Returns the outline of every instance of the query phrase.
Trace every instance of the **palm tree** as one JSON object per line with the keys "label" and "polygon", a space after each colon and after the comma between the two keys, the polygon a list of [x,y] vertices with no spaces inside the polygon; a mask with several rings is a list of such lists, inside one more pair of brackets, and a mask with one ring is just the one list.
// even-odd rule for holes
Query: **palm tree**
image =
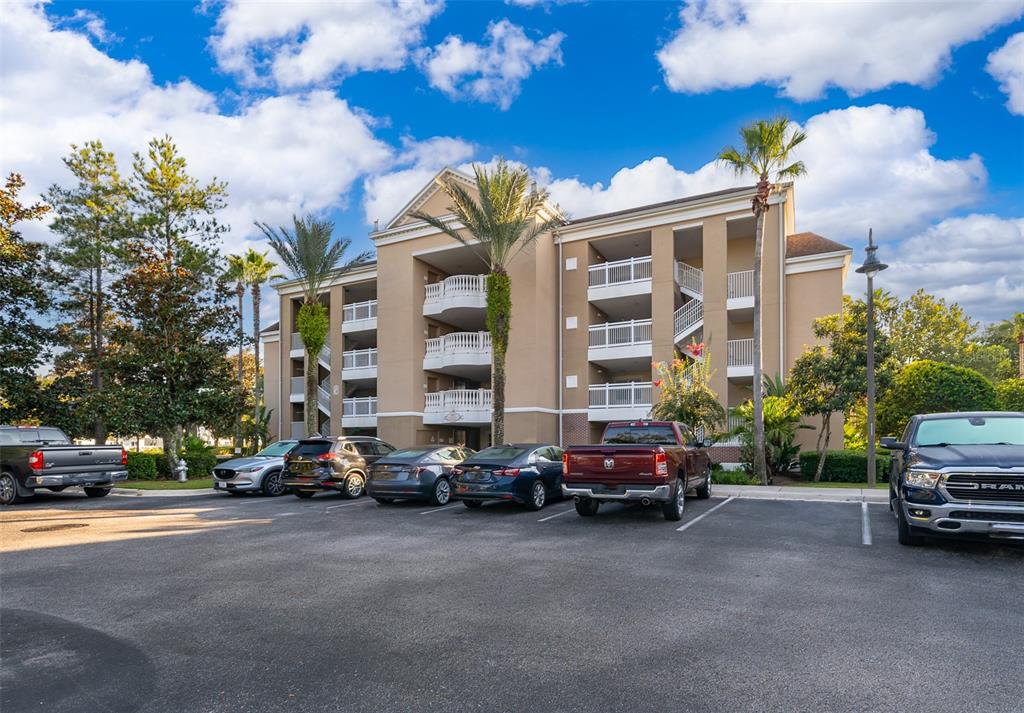
{"label": "palm tree", "polygon": [[268,259],[268,252],[261,253],[249,247],[243,258],[245,282],[250,286],[253,308],[253,337],[256,374],[254,380],[254,419],[258,421],[260,414],[262,384],[260,376],[260,296],[261,288],[268,280],[282,277],[272,273],[278,265]]}
{"label": "palm tree", "polygon": [[329,325],[327,309],[319,300],[322,285],[333,275],[341,275],[371,258],[371,252],[363,252],[347,262],[341,262],[352,243],[350,238],[341,238],[335,241],[333,237],[334,224],[309,215],[301,220],[293,215],[293,230],[282,227],[275,229],[266,224],[257,222],[257,227],[265,234],[274,250],[286,266],[302,285],[303,300],[296,317],[297,326],[306,352],[305,377],[305,428],[308,436],[319,432],[317,414],[318,358],[326,342]]}
{"label": "palm tree", "polygon": [[753,385],[754,471],[764,484],[768,484],[768,473],[765,461],[765,441],[762,386],[761,283],[764,220],[769,208],[768,198],[776,187],[772,180],[776,182],[805,174],[805,165],[801,161],[790,162],[792,152],[806,137],[805,132],[791,128],[788,118],[780,117],[769,120],[759,120],[741,129],[742,149],[729,146],[718,155],[717,160],[731,167],[739,175],[750,173],[757,178],[756,194],[752,200],[752,209],[756,220],[753,277],[754,304],[753,311]]}
{"label": "palm tree", "polygon": [[[244,299],[246,287],[244,258],[240,255],[231,254],[227,256],[227,268],[224,275],[225,280],[229,282],[235,282],[238,301],[238,377],[240,387],[244,390],[244,361],[243,357],[244,345],[244,322],[243,315]],[[240,453],[242,445],[241,424],[241,414],[239,414],[236,426],[235,443],[235,453]]]}
{"label": "palm tree", "polygon": [[[449,178],[439,179],[439,184],[451,201],[450,211],[456,218],[448,223],[423,212],[412,212],[413,217],[424,221],[464,245],[471,246],[489,270],[486,280],[487,309],[486,322],[492,345],[492,443],[504,443],[504,423],[506,354],[511,323],[511,283],[507,269],[514,257],[543,234],[561,223],[560,218],[544,219],[540,214],[548,198],[547,192],[532,187],[527,168],[512,167],[502,158],[492,172],[480,164],[473,167],[478,198],[474,198],[464,187]],[[460,233],[459,222],[465,233]]]}
{"label": "palm tree", "polygon": [[1018,376],[1024,379],[1024,312],[1019,312],[1012,317],[1013,331],[1018,347]]}

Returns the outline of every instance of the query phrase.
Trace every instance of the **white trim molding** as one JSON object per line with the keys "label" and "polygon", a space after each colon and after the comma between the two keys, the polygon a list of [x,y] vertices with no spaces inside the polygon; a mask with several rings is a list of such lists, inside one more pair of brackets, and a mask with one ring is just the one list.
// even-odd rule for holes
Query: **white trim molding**
{"label": "white trim molding", "polygon": [[830,269],[841,269],[846,270],[850,263],[853,251],[849,249],[845,250],[796,257],[786,258],[785,263],[785,274],[790,275]]}

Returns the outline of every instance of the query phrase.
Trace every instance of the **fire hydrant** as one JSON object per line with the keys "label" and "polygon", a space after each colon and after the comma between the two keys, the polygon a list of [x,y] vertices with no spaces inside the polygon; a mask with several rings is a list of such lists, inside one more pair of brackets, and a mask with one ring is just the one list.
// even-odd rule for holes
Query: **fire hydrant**
{"label": "fire hydrant", "polygon": [[176,468],[178,482],[186,482],[187,480],[186,473],[187,475],[187,464],[185,460],[180,460]]}

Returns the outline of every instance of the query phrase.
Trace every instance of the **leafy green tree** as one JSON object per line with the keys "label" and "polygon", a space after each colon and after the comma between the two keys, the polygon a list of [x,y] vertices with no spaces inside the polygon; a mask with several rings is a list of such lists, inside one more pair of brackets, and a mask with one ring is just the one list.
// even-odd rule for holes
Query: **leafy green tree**
{"label": "leafy green tree", "polygon": [[931,295],[920,288],[907,299],[899,302],[889,312],[885,327],[892,345],[894,357],[901,365],[924,359],[957,364],[960,356],[977,330],[977,326],[959,305]]}
{"label": "leafy green tree", "polygon": [[[237,302],[237,377],[240,387],[244,387],[244,362],[243,358],[245,342],[244,323],[244,299],[246,291],[245,265],[243,255],[231,254],[227,256],[227,267],[222,278],[229,283],[233,283]],[[236,454],[241,452],[243,438],[242,434],[241,411],[236,417],[234,444]]]}
{"label": "leafy green tree", "polygon": [[709,356],[701,344],[697,354],[704,352],[704,358],[699,361],[688,362],[677,357],[669,364],[657,362],[653,365],[659,371],[659,378],[654,381],[654,386],[659,388],[659,400],[652,410],[652,415],[659,420],[678,421],[686,427],[689,440],[694,443],[700,435],[709,437],[719,431],[726,421],[727,413],[709,383],[712,375]]}
{"label": "leafy green tree", "polygon": [[[795,442],[797,430],[803,428],[810,428],[800,424],[801,414],[800,409],[791,397],[766,396],[763,400],[763,411],[765,435],[765,446],[761,455],[769,474],[769,484],[775,476],[786,472],[799,454],[799,447]],[[740,424],[732,433],[739,436],[741,455],[747,471],[753,473],[756,459],[756,442],[754,436],[754,412],[752,400],[733,408],[733,412],[740,420]]]}
{"label": "leafy green tree", "polygon": [[997,408],[997,399],[995,387],[979,373],[966,368],[929,360],[921,360],[904,367],[895,378],[892,386],[880,401],[878,413],[879,434],[899,436],[910,417],[916,414],[978,410],[991,410]]}
{"label": "leafy green tree", "polygon": [[35,315],[46,312],[49,302],[46,286],[51,275],[42,245],[25,240],[16,227],[19,222],[41,219],[51,208],[45,203],[23,204],[18,196],[25,183],[20,174],[10,173],[0,191],[0,356],[0,423],[32,418],[39,413],[41,390],[35,372],[48,356],[53,340],[51,332],[39,325]]}
{"label": "leafy green tree", "polygon": [[1001,381],[996,387],[998,406],[1000,410],[1024,412],[1024,378],[1012,378]]}
{"label": "leafy green tree", "polygon": [[[78,417],[91,421],[90,429],[97,444],[106,443],[107,429],[104,417],[106,338],[111,328],[107,305],[107,276],[117,257],[118,245],[123,236],[127,221],[127,187],[121,179],[113,153],[105,150],[100,141],[92,141],[80,146],[72,145],[70,154],[63,159],[75,182],[72,187],[52,186],[46,196],[56,215],[50,229],[61,237],[51,254],[66,280],[58,306],[62,316],[57,330],[64,350],[55,364],[56,379],[53,390],[79,391],[73,396]],[[84,390],[68,386],[82,378],[89,378],[89,387]],[[80,430],[68,431],[80,436]]]}
{"label": "leafy green tree", "polygon": [[752,209],[756,220],[753,277],[754,306],[753,311],[753,383],[760,387],[753,390],[753,406],[754,473],[765,485],[770,475],[764,460],[765,446],[765,429],[762,400],[762,343],[761,324],[762,302],[761,289],[764,223],[769,210],[769,199],[778,182],[800,176],[806,172],[804,164],[800,161],[792,162],[791,158],[795,148],[807,138],[804,132],[793,128],[787,118],[780,117],[772,120],[758,120],[740,130],[743,148],[728,147],[718,154],[717,160],[733,169],[737,175],[752,174],[757,180],[757,192],[752,201]]}
{"label": "leafy green tree", "polygon": [[334,225],[331,221],[321,221],[311,215],[302,220],[293,216],[293,228],[291,232],[283,227],[275,229],[264,223],[257,223],[257,227],[265,234],[274,250],[286,266],[302,285],[303,301],[296,316],[297,326],[306,351],[305,376],[305,426],[307,434],[319,433],[317,399],[318,377],[318,357],[325,344],[329,327],[328,309],[320,302],[320,292],[331,275],[342,275],[361,263],[370,259],[372,253],[364,252],[345,262],[345,254],[352,244],[349,238],[335,239],[333,235]]}
{"label": "leafy green tree", "polygon": [[[250,247],[246,252],[243,259],[245,280],[251,291],[252,307],[254,358],[258,369],[261,362],[260,357],[260,305],[261,289],[269,280],[283,277],[274,272],[278,264],[268,259],[268,252],[260,253]],[[262,387],[262,378],[255,378],[252,391],[253,397],[254,418],[257,422],[261,419]]]}
{"label": "leafy green tree", "polygon": [[225,228],[214,217],[225,204],[226,186],[216,180],[204,185],[188,174],[186,161],[168,136],[151,141],[145,154],[135,153],[129,185],[129,203],[133,216],[125,246],[125,271],[111,287],[112,302],[122,320],[111,335],[120,346],[118,357],[109,366],[121,393],[110,418],[118,423],[115,433],[157,433],[163,438],[165,455],[172,469],[177,466],[186,429],[198,425],[216,425],[240,412],[243,395],[225,358],[230,347],[235,314],[230,304],[230,290],[223,278],[218,246]]}
{"label": "leafy green tree", "polygon": [[[472,247],[487,266],[486,288],[487,302],[486,323],[492,345],[492,369],[491,382],[493,405],[491,437],[493,443],[504,443],[504,420],[507,346],[511,324],[511,281],[508,270],[513,259],[542,235],[562,223],[559,215],[544,217],[548,193],[532,187],[527,168],[511,166],[502,158],[492,171],[481,165],[473,165],[477,197],[452,179],[441,179],[440,185],[451,201],[450,210],[456,221],[448,222],[422,212],[411,214],[461,243]],[[456,228],[456,223],[462,223],[463,229]]]}

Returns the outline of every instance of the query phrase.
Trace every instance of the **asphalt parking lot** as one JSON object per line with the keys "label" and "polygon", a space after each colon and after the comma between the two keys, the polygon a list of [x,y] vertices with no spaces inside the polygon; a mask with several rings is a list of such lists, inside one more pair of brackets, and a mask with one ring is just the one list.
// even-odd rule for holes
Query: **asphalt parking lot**
{"label": "asphalt parking lot", "polygon": [[1024,548],[959,542],[912,549],[897,545],[894,520],[884,504],[689,499],[683,523],[667,523],[656,510],[607,506],[595,518],[579,519],[568,502],[554,502],[538,514],[504,503],[477,510],[409,504],[380,506],[371,500],[208,497],[139,498],[110,496],[100,501],[61,494],[0,511],[2,661],[0,707],[5,713],[28,711],[681,711],[1024,711],[1024,615]]}

